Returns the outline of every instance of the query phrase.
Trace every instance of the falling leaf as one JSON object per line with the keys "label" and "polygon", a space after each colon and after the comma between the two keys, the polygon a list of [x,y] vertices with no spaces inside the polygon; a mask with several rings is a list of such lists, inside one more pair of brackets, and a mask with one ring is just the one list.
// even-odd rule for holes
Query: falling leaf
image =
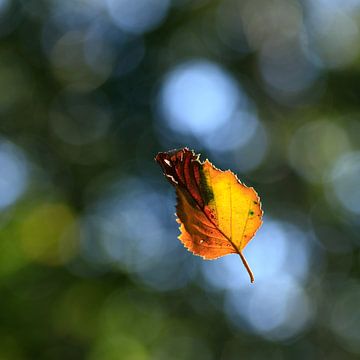
{"label": "falling leaf", "polygon": [[260,200],[255,190],[242,184],[231,170],[224,171],[217,169],[210,161],[201,162],[198,155],[186,148],[158,153],[155,159],[160,165],[170,183],[176,187],[177,203],[176,211],[181,232],[179,239],[189,251],[206,259],[215,259],[225,255],[234,253],[239,255],[249,274],[251,282],[255,281],[254,276],[242,252],[245,247],[253,237],[262,223],[262,212]]}

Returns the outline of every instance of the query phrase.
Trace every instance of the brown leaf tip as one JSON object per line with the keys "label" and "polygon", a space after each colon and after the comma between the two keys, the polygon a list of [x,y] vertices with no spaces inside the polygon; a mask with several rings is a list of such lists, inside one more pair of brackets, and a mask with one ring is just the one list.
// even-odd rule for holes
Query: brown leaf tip
{"label": "brown leaf tip", "polygon": [[187,147],[180,149],[176,149],[165,152],[160,152],[155,156],[155,161],[158,162],[162,169],[164,174],[171,184],[176,185],[184,185],[185,181],[185,177],[184,172],[182,168],[186,162],[198,161],[200,155],[196,155],[193,150],[189,150]]}

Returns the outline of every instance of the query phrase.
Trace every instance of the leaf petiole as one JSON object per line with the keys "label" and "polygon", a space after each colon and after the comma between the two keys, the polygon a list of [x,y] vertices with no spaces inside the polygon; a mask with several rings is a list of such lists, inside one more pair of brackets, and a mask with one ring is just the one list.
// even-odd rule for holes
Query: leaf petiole
{"label": "leaf petiole", "polygon": [[252,271],[246,259],[240,250],[239,252],[238,250],[238,253],[242,261],[242,262],[246,269],[249,275],[251,283],[255,282],[254,281],[254,276]]}

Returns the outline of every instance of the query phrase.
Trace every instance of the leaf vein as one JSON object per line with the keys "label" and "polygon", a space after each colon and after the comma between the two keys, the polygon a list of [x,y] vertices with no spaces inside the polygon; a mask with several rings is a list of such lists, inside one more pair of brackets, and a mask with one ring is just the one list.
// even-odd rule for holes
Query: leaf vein
{"label": "leaf vein", "polygon": [[[251,202],[251,198],[250,197],[248,204],[248,210],[246,219],[243,230],[241,238],[241,243],[244,237],[245,231],[247,226],[248,220],[250,216],[249,215],[250,206]],[[240,242],[240,246],[241,248],[241,244]]]}

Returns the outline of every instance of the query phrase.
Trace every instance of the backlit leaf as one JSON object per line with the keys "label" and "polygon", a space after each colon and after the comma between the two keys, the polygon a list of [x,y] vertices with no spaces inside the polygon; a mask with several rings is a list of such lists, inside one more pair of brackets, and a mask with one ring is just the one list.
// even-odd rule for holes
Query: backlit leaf
{"label": "backlit leaf", "polygon": [[179,239],[189,251],[206,259],[215,259],[228,254],[234,253],[239,255],[248,272],[252,283],[254,279],[251,269],[242,253],[242,251],[255,234],[262,222],[262,213],[260,200],[255,190],[242,184],[231,170],[222,171],[213,166],[208,160],[201,162],[198,155],[185,147],[184,149],[158,153],[155,159],[161,166],[165,175],[171,184],[176,187],[177,201],[176,211],[181,232]]}

